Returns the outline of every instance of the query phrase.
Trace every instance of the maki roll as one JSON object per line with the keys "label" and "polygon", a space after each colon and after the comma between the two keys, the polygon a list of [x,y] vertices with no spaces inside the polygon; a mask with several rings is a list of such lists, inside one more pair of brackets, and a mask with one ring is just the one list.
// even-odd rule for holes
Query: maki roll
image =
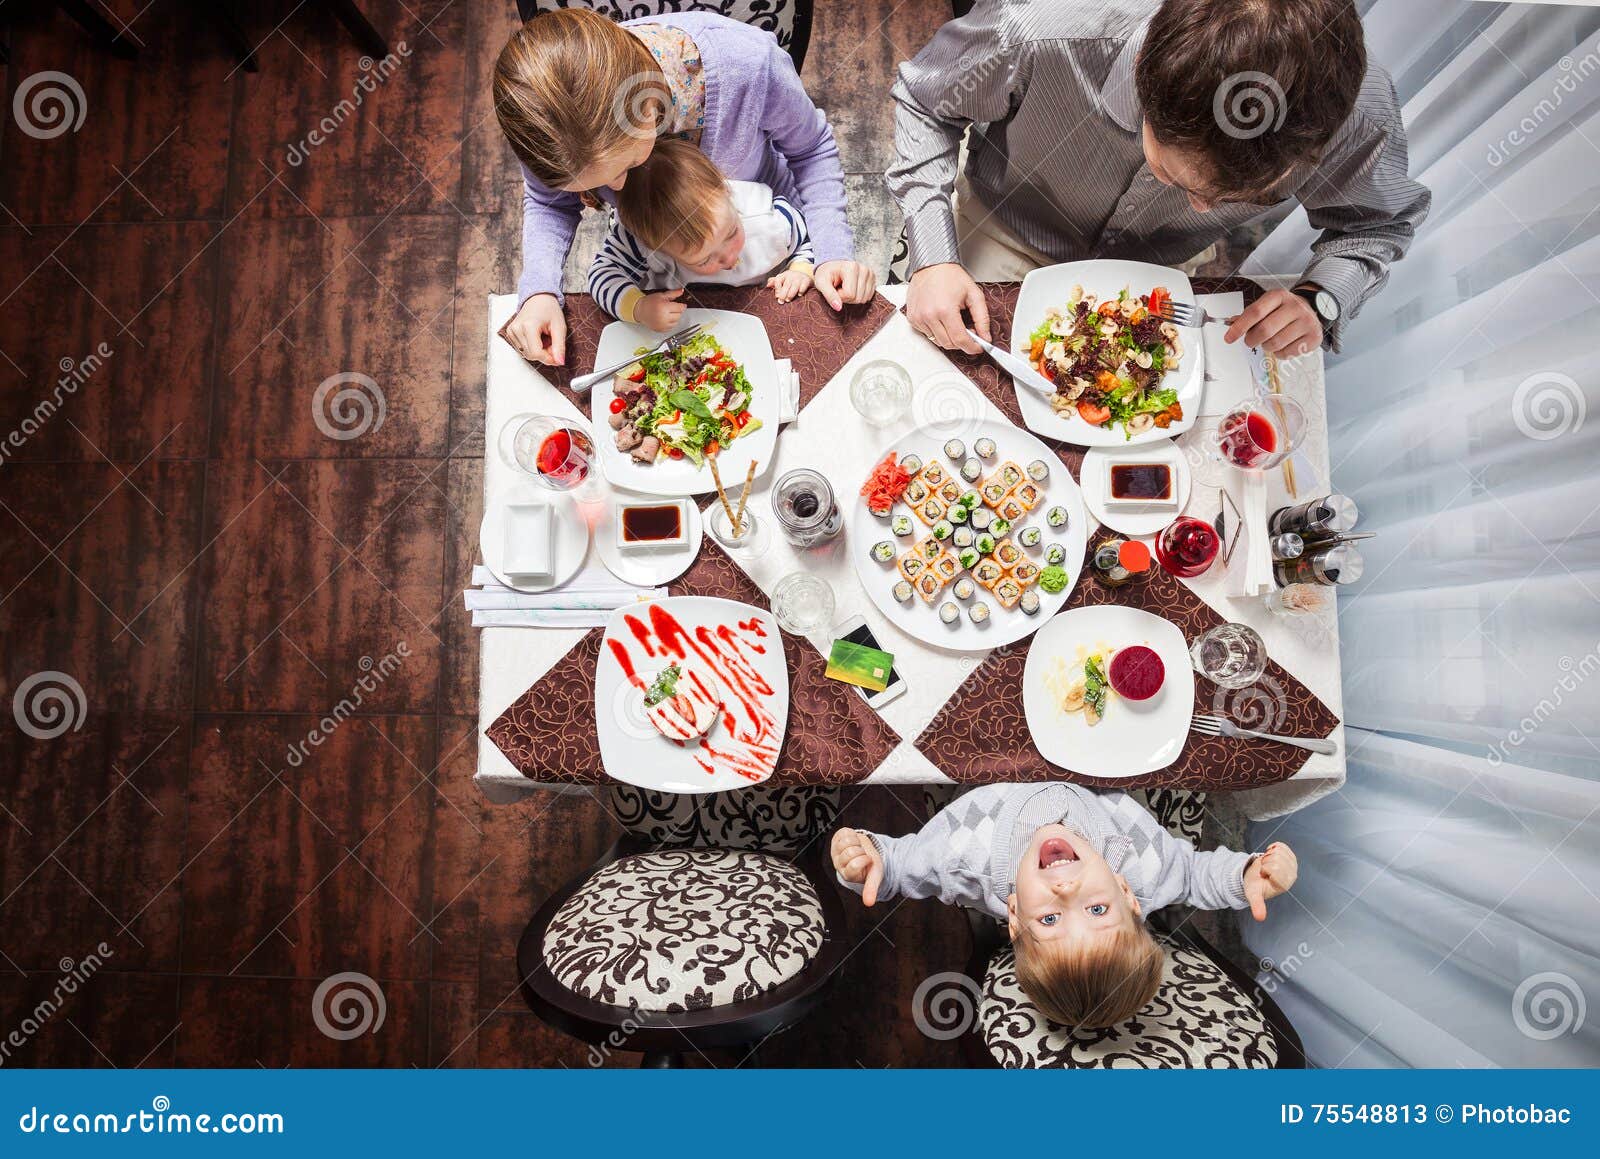
{"label": "maki roll", "polygon": [[982,459],[992,459],[996,453],[996,444],[992,438],[983,437],[976,440],[973,448],[978,457]]}
{"label": "maki roll", "polygon": [[1036,483],[1043,483],[1049,478],[1049,465],[1043,460],[1034,460],[1028,464],[1026,469],[1029,478]]}
{"label": "maki roll", "polygon": [[1015,607],[1023,594],[1023,588],[1008,576],[999,581],[992,590],[993,597],[1005,608],[1009,609]]}
{"label": "maki roll", "polygon": [[970,509],[969,521],[974,530],[980,532],[988,529],[991,525],[993,518],[992,512],[986,508],[979,507]]}
{"label": "maki roll", "polygon": [[950,439],[945,443],[943,448],[945,456],[953,462],[959,462],[966,458],[966,446],[960,439]]}
{"label": "maki roll", "polygon": [[970,526],[956,526],[952,540],[955,547],[962,548],[973,546],[976,534]]}
{"label": "maki roll", "polygon": [[1040,570],[1038,566],[1027,560],[1021,560],[1011,567],[1009,574],[1018,584],[1025,588],[1029,587],[1037,580]]}
{"label": "maki roll", "polygon": [[982,464],[976,457],[969,457],[963,463],[960,469],[960,473],[963,479],[969,482],[976,482],[982,474]]}
{"label": "maki roll", "polygon": [[930,535],[930,536],[914,545],[913,550],[920,559],[926,563],[930,563],[937,559],[943,552],[942,544]]}
{"label": "maki roll", "polygon": [[1008,491],[1022,482],[1025,476],[1022,468],[1012,461],[1006,461],[997,468],[994,477],[999,481],[1004,483]]}
{"label": "maki roll", "polygon": [[1064,564],[1066,557],[1066,550],[1064,546],[1058,543],[1052,543],[1045,548],[1044,558],[1047,565],[1058,566]]}
{"label": "maki roll", "polygon": [[939,615],[942,622],[948,625],[956,624],[960,616],[960,609],[954,602],[946,602],[939,608]]}
{"label": "maki roll", "polygon": [[1015,495],[1008,495],[997,508],[997,515],[1009,522],[1015,522],[1023,518],[1028,512],[1029,508],[1017,499]]}
{"label": "maki roll", "polygon": [[962,565],[958,561],[957,557],[950,554],[943,554],[932,564],[932,569],[939,577],[942,585],[956,577],[962,569]]}
{"label": "maki roll", "polygon": [[909,454],[899,458],[898,465],[901,469],[915,475],[922,470],[923,462],[919,455]]}
{"label": "maki roll", "polygon": [[1010,487],[999,480],[992,479],[981,486],[980,493],[983,502],[990,507],[997,507],[1004,501]]}
{"label": "maki roll", "polygon": [[910,516],[901,514],[895,516],[891,522],[891,531],[895,536],[902,537],[912,535],[914,528],[914,524]]}
{"label": "maki roll", "polygon": [[954,526],[948,518],[939,520],[932,525],[931,534],[934,539],[942,541],[950,538],[954,531]]}
{"label": "maki roll", "polygon": [[978,551],[972,547],[959,549],[956,558],[962,567],[969,570],[976,567],[982,557]]}
{"label": "maki roll", "polygon": [[872,558],[879,563],[888,563],[894,560],[896,553],[895,545],[890,540],[876,542],[871,549]]}
{"label": "maki roll", "polygon": [[1061,528],[1067,525],[1069,517],[1067,509],[1058,505],[1050,508],[1046,514],[1046,523],[1053,528]]}
{"label": "maki roll", "polygon": [[1005,578],[1003,569],[993,560],[986,559],[980,561],[977,566],[972,569],[972,578],[974,582],[986,589],[992,590],[1001,579]]}
{"label": "maki roll", "polygon": [[914,510],[916,514],[925,524],[930,526],[944,518],[947,505],[936,496],[929,494]]}
{"label": "maki roll", "polygon": [[988,530],[997,539],[1003,538],[1009,534],[1012,526],[1012,520],[1001,515],[993,519]]}
{"label": "maki roll", "polygon": [[927,569],[927,561],[918,556],[914,551],[901,557],[897,563],[898,570],[905,579],[913,582]]}
{"label": "maki roll", "polygon": [[980,554],[986,555],[994,552],[998,541],[995,535],[987,531],[976,534],[974,546]]}
{"label": "maki roll", "polygon": [[930,462],[925,465],[919,475],[924,484],[931,489],[939,487],[948,477],[942,466],[936,462]]}
{"label": "maki roll", "polygon": [[930,495],[930,489],[918,479],[913,478],[902,494],[901,499],[909,506],[914,508],[921,504]]}
{"label": "maki roll", "polygon": [[[972,580],[966,577],[962,577],[956,580],[952,588],[952,593],[956,599],[963,601],[971,599],[975,592],[976,588]],[[908,599],[910,593],[908,589]]]}
{"label": "maki roll", "polygon": [[948,505],[957,503],[961,501],[963,493],[961,486],[953,479],[947,479],[938,489],[937,495]]}
{"label": "maki roll", "polygon": [[1000,539],[993,550],[993,555],[1003,568],[1011,568],[1023,560],[1021,550],[1013,541],[1007,539]]}
{"label": "maki roll", "polygon": [[912,584],[902,579],[894,585],[893,594],[895,600],[901,603],[907,603],[912,599],[914,592]]}
{"label": "maki roll", "polygon": [[967,490],[960,497],[958,501],[969,509],[969,511],[978,509],[982,504],[982,498],[978,491],[974,490]]}
{"label": "maki roll", "polygon": [[1032,590],[1026,590],[1022,595],[1018,604],[1019,608],[1026,614],[1032,616],[1039,612],[1041,604],[1039,594]]}
{"label": "maki roll", "polygon": [[1039,546],[1042,540],[1042,533],[1040,529],[1032,526],[1021,528],[1017,533],[1016,538],[1019,544],[1026,548],[1035,548]]}
{"label": "maki roll", "polygon": [[971,606],[968,612],[969,617],[972,623],[979,625],[987,622],[990,615],[989,607],[985,602],[979,601]]}
{"label": "maki roll", "polygon": [[1011,498],[1027,510],[1031,510],[1040,502],[1041,494],[1040,489],[1031,482],[1023,482],[1012,491]]}
{"label": "maki roll", "polygon": [[936,599],[945,584],[944,579],[930,570],[926,572],[916,581],[915,586],[918,595],[927,603],[931,605]]}
{"label": "maki roll", "polygon": [[961,503],[957,503],[950,506],[946,512],[946,519],[955,524],[965,524],[969,517],[969,509]]}

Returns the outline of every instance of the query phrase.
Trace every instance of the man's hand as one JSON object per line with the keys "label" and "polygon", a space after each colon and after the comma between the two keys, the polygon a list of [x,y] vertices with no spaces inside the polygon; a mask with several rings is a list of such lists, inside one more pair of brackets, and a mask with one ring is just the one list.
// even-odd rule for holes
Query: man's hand
{"label": "man's hand", "polygon": [[553,294],[537,294],[530,297],[499,333],[525,360],[544,365],[563,366],[567,328],[559,301]]}
{"label": "man's hand", "polygon": [[1296,856],[1285,843],[1274,842],[1248,866],[1244,876],[1244,889],[1254,920],[1265,921],[1267,914],[1266,901],[1286,893],[1297,879],[1298,865]]}
{"label": "man's hand", "polygon": [[812,274],[804,270],[789,268],[768,279],[765,287],[774,290],[776,300],[781,304],[802,297],[812,285]]}
{"label": "man's hand", "polygon": [[852,884],[863,884],[862,897],[863,905],[874,906],[883,873],[882,859],[874,843],[862,833],[850,828],[840,828],[834,835],[831,846],[832,862],[841,879]]}
{"label": "man's hand", "polygon": [[1234,319],[1225,334],[1225,342],[1232,343],[1242,339],[1248,346],[1262,348],[1273,355],[1286,358],[1306,354],[1318,348],[1323,340],[1322,324],[1314,309],[1305,299],[1288,290],[1276,289],[1265,293]]}
{"label": "man's hand", "polygon": [[991,340],[989,318],[981,289],[960,263],[945,263],[921,268],[914,273],[909,284],[905,313],[913,328],[943,349],[959,349],[976,355],[982,349],[966,332],[966,324],[962,317],[963,307],[970,314],[973,330],[987,341]]}
{"label": "man's hand", "polygon": [[685,304],[680,300],[686,289],[682,287],[673,290],[646,294],[634,307],[634,320],[659,332],[667,332],[674,329],[685,311]]}
{"label": "man's hand", "polygon": [[876,276],[871,268],[858,262],[847,260],[835,260],[824,263],[815,270],[813,280],[820,293],[833,309],[840,310],[845,303],[862,303],[870,300],[876,288]]}

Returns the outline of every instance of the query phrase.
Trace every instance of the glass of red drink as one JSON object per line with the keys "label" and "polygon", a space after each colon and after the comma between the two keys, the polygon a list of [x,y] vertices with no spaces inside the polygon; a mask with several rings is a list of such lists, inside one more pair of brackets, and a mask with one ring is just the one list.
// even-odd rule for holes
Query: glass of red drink
{"label": "glass of red drink", "polygon": [[1264,470],[1275,466],[1287,459],[1304,434],[1305,418],[1303,410],[1291,399],[1274,396],[1236,407],[1223,417],[1214,435],[1213,454],[1221,461],[1246,470]]}
{"label": "glass of red drink", "polygon": [[1181,516],[1166,527],[1155,539],[1155,553],[1160,564],[1168,573],[1181,578],[1194,578],[1204,573],[1211,565],[1220,550],[1220,537],[1211,524],[1191,516]]}
{"label": "glass of red drink", "polygon": [[595,462],[594,447],[590,435],[579,422],[542,415],[517,415],[503,429],[501,440],[502,455],[508,463],[553,490],[570,491],[582,485],[589,476]]}

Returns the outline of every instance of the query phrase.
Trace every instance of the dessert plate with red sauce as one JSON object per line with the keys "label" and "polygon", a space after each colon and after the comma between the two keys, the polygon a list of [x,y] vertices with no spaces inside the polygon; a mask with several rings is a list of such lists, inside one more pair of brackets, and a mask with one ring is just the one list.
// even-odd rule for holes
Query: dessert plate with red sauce
{"label": "dessert plate with red sauce", "polygon": [[618,609],[605,629],[597,662],[595,715],[598,743],[607,773],[615,779],[650,790],[677,793],[703,793],[745,788],[768,779],[775,769],[786,732],[790,685],[780,631],[770,612],[746,604],[710,597],[674,597]]}
{"label": "dessert plate with red sauce", "polygon": [[[1119,605],[1078,607],[1060,613],[1041,628],[1029,650],[1022,681],[1025,718],[1034,743],[1046,760],[1064,769],[1085,775],[1111,778],[1136,776],[1166,768],[1178,758],[1188,734],[1193,711],[1194,677],[1185,636],[1176,625],[1147,611]],[[1083,706],[1086,665],[1093,659],[1102,681],[1098,712],[1086,712]],[[1094,680],[1089,680],[1091,702],[1095,701]]]}

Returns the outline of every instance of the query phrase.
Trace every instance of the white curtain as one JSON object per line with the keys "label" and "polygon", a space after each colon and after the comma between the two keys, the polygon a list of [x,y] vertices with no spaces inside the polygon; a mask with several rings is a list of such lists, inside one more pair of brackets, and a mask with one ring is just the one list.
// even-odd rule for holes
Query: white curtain
{"label": "white curtain", "polygon": [[[1363,5],[1371,54],[1394,74],[1409,131],[1412,172],[1435,192],[1434,212],[1387,287],[1351,326],[1327,373],[1334,486],[1357,499],[1370,540],[1366,578],[1340,600],[1350,782],[1338,794],[1288,819],[1255,826],[1252,841],[1287,840],[1301,854],[1301,884],[1244,936],[1317,1065],[1600,1066],[1600,965],[1600,411],[1600,9],[1568,5],[1475,3],[1470,0],[1373,0]],[[1292,273],[1304,267],[1312,232],[1297,212],[1268,236],[1245,272]]]}

